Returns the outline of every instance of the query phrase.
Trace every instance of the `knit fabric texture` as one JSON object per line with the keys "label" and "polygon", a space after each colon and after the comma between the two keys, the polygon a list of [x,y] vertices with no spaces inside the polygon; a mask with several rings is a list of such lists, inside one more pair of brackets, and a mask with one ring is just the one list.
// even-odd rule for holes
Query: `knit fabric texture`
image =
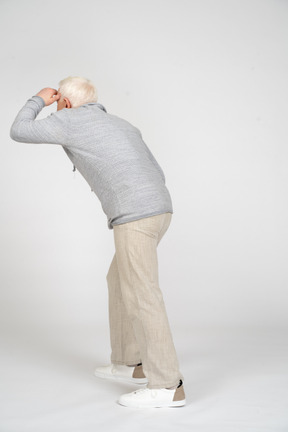
{"label": "knit fabric texture", "polygon": [[163,171],[143,139],[140,130],[125,120],[115,115],[109,114],[103,105],[99,103],[88,103],[75,108],[66,108],[55,112],[43,119],[36,120],[37,116],[46,104],[41,96],[32,96],[19,112],[10,129],[10,137],[16,141],[26,143],[44,143],[61,145],[77,170],[81,173],[101,202],[103,210],[107,217],[107,222],[110,229],[117,225],[167,212],[173,213],[171,198],[165,183],[165,177]]}

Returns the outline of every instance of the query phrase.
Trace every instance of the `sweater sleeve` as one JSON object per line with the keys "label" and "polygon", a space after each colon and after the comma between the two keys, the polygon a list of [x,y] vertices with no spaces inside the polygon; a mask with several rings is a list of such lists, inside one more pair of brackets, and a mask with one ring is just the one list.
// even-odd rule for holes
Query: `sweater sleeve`
{"label": "sweater sleeve", "polygon": [[68,132],[67,119],[65,110],[58,111],[41,120],[35,120],[38,115],[45,105],[44,100],[39,96],[34,96],[30,98],[19,112],[12,125],[10,131],[10,137],[16,141],[26,143],[47,143],[64,145],[68,143]]}

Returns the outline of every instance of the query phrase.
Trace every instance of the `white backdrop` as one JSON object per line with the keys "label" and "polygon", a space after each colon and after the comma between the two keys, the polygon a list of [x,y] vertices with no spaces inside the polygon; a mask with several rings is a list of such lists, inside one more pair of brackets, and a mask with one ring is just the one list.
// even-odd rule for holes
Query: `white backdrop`
{"label": "white backdrop", "polygon": [[[283,432],[288,430],[287,312],[288,208],[287,196],[288,20],[288,2],[282,0],[0,0],[1,73],[0,186],[1,190],[0,287],[0,428],[1,432],[94,432],[104,425],[107,432],[123,426],[126,432],[138,430],[160,431],[231,432]],[[91,79],[98,89],[99,99],[109,113],[125,118],[141,130],[144,139],[164,171],[174,206],[172,224],[159,246],[160,281],[184,381],[187,404],[184,410],[126,410],[115,403],[120,394],[136,389],[131,385],[108,382],[93,376],[94,367],[109,361],[110,352],[106,276],[114,251],[113,236],[97,198],[77,171],[74,177],[71,163],[60,146],[16,143],[9,138],[11,123],[27,99],[45,87],[58,88],[58,81],[70,75],[79,75]],[[52,105],[41,112],[38,119],[49,115],[57,107]]]}
{"label": "white backdrop", "polygon": [[[2,78],[1,135],[1,320],[7,329],[14,326],[87,325],[108,324],[106,275],[114,250],[112,231],[107,229],[105,216],[96,197],[78,172],[74,178],[71,164],[60,146],[16,143],[9,138],[9,129],[16,115],[28,98],[47,86],[57,88],[59,80],[69,75],[85,76],[93,81],[98,89],[99,100],[109,112],[124,118],[140,128],[144,139],[164,170],[174,206],[173,223],[159,247],[160,281],[171,325],[190,329],[200,326],[287,326],[287,220],[288,216],[287,193],[287,149],[288,3],[280,0],[193,0],[125,0],[39,1],[1,0],[1,74]],[[40,119],[56,109],[56,104],[41,111]]]}

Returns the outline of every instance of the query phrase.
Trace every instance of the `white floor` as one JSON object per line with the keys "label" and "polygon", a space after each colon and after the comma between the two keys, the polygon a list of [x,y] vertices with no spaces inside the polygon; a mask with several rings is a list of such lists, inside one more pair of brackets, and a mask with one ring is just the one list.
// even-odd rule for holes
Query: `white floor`
{"label": "white floor", "polygon": [[139,387],[123,383],[108,382],[93,375],[94,366],[109,363],[109,337],[107,329],[91,328],[66,329],[61,328],[9,330],[1,340],[0,397],[1,406],[0,419],[0,432],[93,432],[103,430],[148,431],[156,432],[177,430],[201,432],[271,432],[288,432],[288,345],[287,330],[283,329],[208,329],[182,330],[173,328],[173,335],[183,375],[187,406],[179,408],[133,409],[117,405],[118,396]]}

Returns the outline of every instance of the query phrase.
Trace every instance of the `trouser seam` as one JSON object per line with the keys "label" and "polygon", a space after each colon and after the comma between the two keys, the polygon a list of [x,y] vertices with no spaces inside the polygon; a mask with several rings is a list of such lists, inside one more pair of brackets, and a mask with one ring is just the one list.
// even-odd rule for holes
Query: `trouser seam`
{"label": "trouser seam", "polygon": [[[141,315],[141,311],[140,307],[139,300],[137,293],[137,288],[136,290],[135,287],[133,272],[131,272],[131,268],[132,268],[131,264],[131,260],[129,257],[129,267],[130,279],[132,283],[132,289],[135,289],[135,293],[139,315]],[[140,316],[138,318],[141,325],[145,339],[145,347],[147,347],[147,337],[144,326],[142,325],[143,321]],[[141,357],[142,357],[142,353],[140,352]],[[139,345],[139,349],[141,348]],[[128,231],[129,233],[129,228]],[[136,334],[135,337],[136,339]],[[132,325],[133,327],[133,324]],[[134,331],[134,328],[133,329]]]}

